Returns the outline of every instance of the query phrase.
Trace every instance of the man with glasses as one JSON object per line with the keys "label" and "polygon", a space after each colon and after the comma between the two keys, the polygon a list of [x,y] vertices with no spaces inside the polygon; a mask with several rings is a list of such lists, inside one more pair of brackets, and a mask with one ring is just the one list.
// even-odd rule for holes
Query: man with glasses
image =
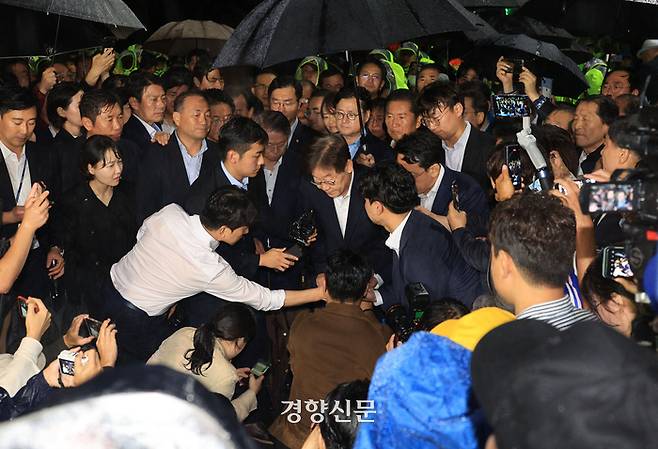
{"label": "man with glasses", "polygon": [[305,170],[311,177],[311,183],[302,181],[300,189],[304,210],[313,209],[318,234],[317,240],[310,248],[312,270],[317,274],[325,271],[327,255],[339,249],[349,249],[366,257],[368,261],[374,268],[375,272],[385,279],[390,279],[391,254],[384,245],[386,234],[383,228],[373,224],[368,218],[364,208],[364,200],[358,190],[358,182],[361,176],[360,170],[355,170],[355,165],[351,159],[347,143],[340,135],[327,135],[318,139],[310,146],[305,158]]}
{"label": "man with glasses", "polygon": [[203,93],[210,107],[211,118],[210,129],[208,135],[209,140],[216,143],[219,140],[221,127],[229,121],[236,113],[236,109],[233,100],[228,94],[221,90],[217,89],[209,89],[203,92]]}
{"label": "man with glasses", "polygon": [[602,87],[601,94],[609,97],[615,100],[620,96],[626,94],[639,95],[639,89],[637,87],[630,71],[623,69],[615,70],[608,73],[605,78]]}
{"label": "man with glasses", "polygon": [[193,184],[199,176],[202,169],[208,169],[219,164],[219,151],[215,143],[208,141],[207,137],[211,124],[211,111],[203,92],[195,90],[182,93],[176,99],[172,116],[176,130],[165,147],[152,143],[142,163],[143,170],[138,180],[136,195],[136,215],[139,223],[168,204],[175,203],[181,204]]}
{"label": "man with glasses", "polygon": [[366,61],[359,66],[357,77],[357,85],[365,89],[372,100],[382,96],[382,92],[385,86],[385,82],[386,70],[382,62],[378,59],[370,56]]}
{"label": "man with glasses", "polygon": [[345,87],[338,92],[335,99],[336,104],[335,113],[338,132],[347,142],[351,159],[355,162],[367,166],[372,166],[377,161],[393,159],[394,155],[390,147],[367,131],[362,135],[361,123],[359,119],[359,107],[361,108],[362,122],[364,127],[370,118],[371,110],[371,102],[365,89],[360,87],[355,88]]}
{"label": "man with glasses", "polygon": [[436,82],[424,88],[420,95],[418,102],[423,124],[442,140],[442,146],[445,153],[445,165],[452,170],[464,173],[474,178],[486,192],[490,185],[487,175],[486,162],[495,145],[495,141],[493,137],[471,126],[471,124],[464,120],[464,105],[453,86],[448,84]]}
{"label": "man with glasses", "polygon": [[268,87],[270,110],[280,112],[289,120],[291,132],[288,141],[288,150],[298,154],[302,154],[311,141],[317,134],[310,128],[299,121],[298,116],[303,95],[302,85],[291,76],[282,76],[274,79]]}
{"label": "man with glasses", "polygon": [[269,95],[268,93],[269,87],[272,82],[277,76],[275,72],[270,69],[264,69],[259,72],[256,76],[255,81],[251,89],[253,94],[260,100],[263,105],[264,109],[268,110],[270,109],[269,100]]}

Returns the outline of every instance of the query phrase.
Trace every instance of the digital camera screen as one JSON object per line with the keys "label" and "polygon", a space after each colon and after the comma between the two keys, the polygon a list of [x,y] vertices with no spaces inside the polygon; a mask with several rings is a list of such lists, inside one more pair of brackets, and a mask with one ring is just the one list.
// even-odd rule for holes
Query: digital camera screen
{"label": "digital camera screen", "polygon": [[635,211],[637,206],[635,187],[633,184],[625,184],[604,183],[600,184],[589,184],[589,203],[587,209],[589,213],[617,211],[624,212]]}
{"label": "digital camera screen", "polygon": [[493,95],[494,111],[496,117],[518,118],[519,117],[529,116],[530,112],[528,104],[530,99],[525,95]]}

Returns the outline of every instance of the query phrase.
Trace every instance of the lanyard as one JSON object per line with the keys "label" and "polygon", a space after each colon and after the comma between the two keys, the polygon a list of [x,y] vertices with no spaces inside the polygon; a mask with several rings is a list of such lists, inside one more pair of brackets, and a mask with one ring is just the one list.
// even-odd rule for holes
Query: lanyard
{"label": "lanyard", "polygon": [[27,156],[28,155],[24,154],[25,159],[23,165],[22,172],[18,188],[15,196],[15,200],[16,204],[18,204],[18,200],[21,192],[26,170],[27,160]]}

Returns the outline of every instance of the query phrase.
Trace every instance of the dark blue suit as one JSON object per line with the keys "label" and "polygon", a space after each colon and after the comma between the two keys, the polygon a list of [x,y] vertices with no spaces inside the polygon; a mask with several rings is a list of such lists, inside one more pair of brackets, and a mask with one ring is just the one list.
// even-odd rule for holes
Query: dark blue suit
{"label": "dark blue suit", "polygon": [[298,122],[290,140],[287,151],[289,153],[295,153],[299,156],[305,154],[308,147],[319,135],[316,131],[300,122]]}
{"label": "dark blue suit", "polygon": [[467,213],[468,217],[467,227],[477,235],[486,235],[487,231],[489,212],[488,201],[484,192],[478,183],[470,176],[450,169],[442,165],[444,172],[442,180],[432,205],[431,212],[440,215],[446,216],[448,212],[448,208],[449,204],[452,200],[452,183],[455,181],[459,189],[460,208]]}
{"label": "dark blue suit", "polygon": [[372,154],[376,162],[380,162],[386,160],[394,160],[396,155],[389,145],[367,132],[365,138],[362,136],[359,147],[352,160],[356,160],[359,155],[367,151],[368,154]]}
{"label": "dark blue suit", "polygon": [[310,248],[313,270],[317,274],[325,271],[327,256],[339,249],[347,248],[365,256],[376,273],[386,280],[390,278],[390,266],[392,259],[392,253],[384,244],[387,237],[386,231],[381,227],[372,223],[366,214],[363,197],[359,192],[358,186],[360,177],[357,169],[353,180],[349,204],[348,215],[344,238],[341,232],[333,199],[306,180],[302,181],[301,192],[304,210],[313,209],[315,213],[315,219],[318,230],[318,239]]}
{"label": "dark blue suit", "polygon": [[405,293],[405,286],[410,283],[419,282],[423,283],[433,301],[448,297],[458,300],[470,307],[477,296],[484,292],[480,282],[479,274],[464,261],[449,232],[439,223],[419,211],[412,211],[401,235],[399,257],[394,257],[392,267],[392,283],[384,286],[380,289],[384,302],[383,307],[385,311],[392,305],[398,303],[406,304]]}
{"label": "dark blue suit", "polygon": [[122,138],[133,142],[140,150],[140,159],[143,158],[152,142],[150,135],[144,126],[137,117],[133,114],[125,124],[122,131]]}

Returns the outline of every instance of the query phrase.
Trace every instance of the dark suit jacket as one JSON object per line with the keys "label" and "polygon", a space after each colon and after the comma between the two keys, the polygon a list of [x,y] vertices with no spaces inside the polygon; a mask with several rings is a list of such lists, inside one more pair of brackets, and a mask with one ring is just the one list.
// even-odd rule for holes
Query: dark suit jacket
{"label": "dark suit jacket", "polygon": [[300,188],[304,210],[313,209],[315,213],[315,219],[318,230],[318,239],[310,248],[313,270],[317,274],[325,271],[327,256],[339,249],[348,248],[366,257],[376,273],[386,280],[390,278],[390,269],[392,258],[391,250],[384,245],[387,235],[386,231],[381,227],[372,223],[366,214],[363,197],[359,192],[358,186],[360,177],[357,169],[352,186],[346,228],[344,238],[341,232],[333,199],[306,180],[302,181]]}
{"label": "dark suit jacket", "polygon": [[485,192],[491,189],[490,182],[487,175],[486,164],[488,158],[495,147],[495,140],[492,135],[483,132],[471,126],[469,138],[467,143],[461,171],[475,179]]}
{"label": "dark suit jacket", "polygon": [[405,288],[408,283],[422,282],[434,302],[447,296],[460,301],[470,307],[477,296],[483,292],[479,275],[474,269],[467,265],[453,241],[449,232],[440,224],[420,212],[412,211],[403,231],[400,242],[400,258],[394,257],[392,268],[392,283],[380,289],[384,302],[384,310],[397,303],[408,305],[405,296]]}
{"label": "dark suit jacket", "polygon": [[134,114],[133,114],[125,124],[122,131],[122,138],[131,141],[136,144],[140,151],[140,156],[143,157],[151,143],[151,138],[148,132],[144,126]]}
{"label": "dark suit jacket", "polygon": [[315,138],[319,137],[319,134],[311,128],[298,122],[289,144],[287,151],[301,155],[305,153],[308,146],[313,142]]}
{"label": "dark suit jacket", "polygon": [[[209,195],[221,186],[232,185],[223,170],[222,171],[221,162],[215,165],[209,164],[202,168],[199,178],[191,185],[185,198],[180,204],[190,215],[195,214],[199,214],[202,210]],[[257,272],[259,264],[259,257],[255,252],[255,246],[252,238],[249,234],[232,246],[224,243],[220,244],[216,251],[229,263],[236,273],[251,280],[256,280]],[[253,200],[251,182],[250,183],[250,196]]]}
{"label": "dark suit jacket", "polygon": [[602,150],[605,145],[601,145],[595,150],[589,154],[587,156],[580,164],[580,168],[581,168],[584,174],[588,174],[594,171],[595,167],[597,163],[600,159]]}
{"label": "dark suit jacket", "polygon": [[[137,211],[136,216],[139,223],[165,206],[172,203],[183,204],[190,189],[190,185],[178,141],[175,136],[171,136],[168,144],[164,147],[156,143],[150,145],[142,161],[143,175],[138,179],[136,197]],[[215,143],[207,141],[208,147],[202,158],[201,172],[211,171],[213,167],[218,167],[220,163],[219,149]]]}
{"label": "dark suit jacket", "polygon": [[461,210],[465,211],[468,215],[467,226],[474,232],[479,235],[486,235],[488,222],[489,213],[488,200],[483,190],[473,178],[465,174],[450,169],[443,165],[444,174],[430,211],[436,214],[445,216],[448,212],[448,206],[452,199],[452,183],[456,182],[459,189],[459,197]]}
{"label": "dark suit jacket", "polygon": [[[354,160],[367,149],[367,152],[373,155],[377,163],[384,160],[391,160],[395,159],[396,154],[389,145],[367,132],[365,138],[362,138],[359,148],[355,154]],[[365,150],[364,147],[364,142],[365,144]]]}

